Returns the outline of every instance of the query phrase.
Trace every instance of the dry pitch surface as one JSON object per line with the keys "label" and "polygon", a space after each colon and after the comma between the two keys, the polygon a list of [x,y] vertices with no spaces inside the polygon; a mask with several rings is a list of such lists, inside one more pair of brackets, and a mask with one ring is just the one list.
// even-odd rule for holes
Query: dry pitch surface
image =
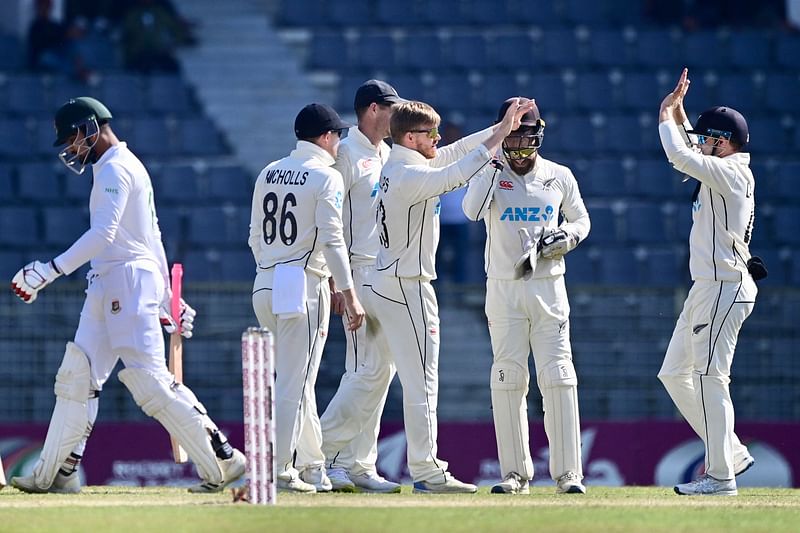
{"label": "dry pitch surface", "polygon": [[401,495],[331,494],[305,495],[279,494],[277,507],[234,503],[230,492],[213,495],[191,495],[178,488],[87,487],[80,495],[28,495],[11,488],[0,491],[0,532],[77,531],[166,531],[172,533],[188,532],[307,531],[422,531],[514,531],[517,527],[527,531],[541,529],[548,532],[677,532],[800,532],[800,490],[782,489],[741,489],[739,497],[679,497],[668,488],[652,487],[605,488],[591,486],[587,495],[555,495],[552,488],[533,488],[529,496],[491,495],[484,487],[477,495],[415,495],[405,486]]}

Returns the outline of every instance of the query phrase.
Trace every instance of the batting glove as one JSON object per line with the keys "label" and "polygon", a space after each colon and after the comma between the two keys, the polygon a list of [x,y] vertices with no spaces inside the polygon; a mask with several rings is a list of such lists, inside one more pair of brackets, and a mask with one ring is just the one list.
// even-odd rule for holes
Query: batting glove
{"label": "batting glove", "polygon": [[[191,307],[181,298],[180,305],[181,335],[188,339],[192,337],[193,333],[193,322],[197,312]],[[167,333],[171,334],[176,331],[177,325],[171,314],[169,302],[160,304],[159,312],[159,316],[161,324]]]}
{"label": "batting glove", "polygon": [[36,300],[38,292],[62,275],[53,261],[45,263],[35,261],[26,265],[16,273],[11,282],[11,290],[24,302],[30,304]]}
{"label": "batting glove", "polygon": [[578,240],[575,236],[561,229],[549,229],[543,234],[541,242],[541,256],[548,259],[559,259],[577,246]]}

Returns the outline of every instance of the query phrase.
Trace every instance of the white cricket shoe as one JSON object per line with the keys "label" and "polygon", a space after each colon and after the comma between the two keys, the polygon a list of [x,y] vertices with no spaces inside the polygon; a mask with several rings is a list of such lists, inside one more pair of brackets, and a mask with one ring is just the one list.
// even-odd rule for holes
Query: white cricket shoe
{"label": "white cricket shoe", "polygon": [[225,487],[239,479],[246,472],[246,459],[243,453],[234,447],[232,456],[228,459],[221,460],[217,459],[219,465],[222,473],[223,480],[220,484],[205,482],[188,488],[189,493],[216,493],[222,491]]}
{"label": "white cricket shoe", "polygon": [[325,467],[321,465],[315,466],[304,469],[300,474],[301,480],[314,486],[317,492],[331,492],[333,487],[331,481],[326,474]]}
{"label": "white cricket shoe", "polygon": [[32,474],[28,476],[11,477],[11,485],[21,491],[28,493],[46,493],[50,490],[46,488],[43,489],[36,485],[34,475]]}
{"label": "white cricket shoe", "polygon": [[705,496],[734,496],[738,494],[735,480],[718,480],[706,474],[704,474],[692,482],[676,485],[673,490],[680,495]]}
{"label": "white cricket shoe", "polygon": [[734,467],[734,475],[738,476],[742,474],[751,468],[755,464],[755,459],[748,453],[737,461],[735,462]]}
{"label": "white cricket shoe", "polygon": [[581,482],[581,477],[574,472],[568,471],[557,479],[557,493],[574,494],[586,494],[586,487]]}
{"label": "white cricket shoe", "polygon": [[59,472],[56,476],[52,485],[48,491],[52,493],[71,494],[81,493],[81,485],[79,476],[77,472],[74,472],[67,476]]}
{"label": "white cricket shoe", "polygon": [[501,482],[496,484],[491,488],[490,492],[494,494],[530,494],[529,483],[528,479],[523,479],[517,472],[509,472]]}
{"label": "white cricket shoe", "polygon": [[317,492],[316,487],[312,484],[306,483],[296,475],[295,475],[286,472],[278,476],[277,483],[277,489],[282,492],[313,493]]}
{"label": "white cricket shoe", "polygon": [[360,492],[371,493],[381,493],[385,494],[402,492],[400,484],[387,480],[375,472],[370,471],[357,475],[351,477],[352,481]]}
{"label": "white cricket shoe", "polygon": [[327,475],[332,485],[332,490],[335,492],[346,492],[348,493],[355,492],[356,488],[355,484],[351,479],[346,470],[339,468],[334,468],[327,470]]}
{"label": "white cricket shoe", "polygon": [[449,472],[445,472],[445,482],[436,483],[429,481],[418,481],[413,483],[413,493],[434,494],[469,493],[477,493],[477,485],[462,482],[453,477]]}

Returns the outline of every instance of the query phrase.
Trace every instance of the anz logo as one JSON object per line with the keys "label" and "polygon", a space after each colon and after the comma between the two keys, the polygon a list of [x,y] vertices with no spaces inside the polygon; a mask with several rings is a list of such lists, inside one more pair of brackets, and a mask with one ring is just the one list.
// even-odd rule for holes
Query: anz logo
{"label": "anz logo", "polygon": [[435,204],[434,211],[434,216],[439,216],[441,211],[441,201],[437,199],[436,206]]}
{"label": "anz logo", "polygon": [[379,189],[379,182],[376,181],[376,183],[374,185],[370,196],[374,198],[375,197],[377,196]]}
{"label": "anz logo", "polygon": [[543,209],[540,207],[507,207],[500,217],[500,221],[549,221],[554,215],[555,210],[552,205],[548,205]]}
{"label": "anz logo", "polygon": [[702,204],[699,199],[698,199],[694,201],[692,207],[693,212],[697,212],[701,209],[702,205]]}

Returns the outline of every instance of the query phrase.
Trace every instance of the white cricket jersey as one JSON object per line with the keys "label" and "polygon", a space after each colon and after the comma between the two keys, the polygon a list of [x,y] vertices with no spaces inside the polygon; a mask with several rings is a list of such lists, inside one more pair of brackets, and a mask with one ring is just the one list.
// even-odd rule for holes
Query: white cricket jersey
{"label": "white cricket jersey", "polygon": [[139,260],[152,261],[154,269],[167,277],[167,265],[155,210],[152,184],[148,173],[141,161],[128,149],[126,142],[121,142],[107,150],[93,166],[93,184],[89,200],[90,218],[90,228],[66,251],[55,259],[56,265],[66,274],[70,274],[89,260],[93,270],[101,275],[116,266]]}
{"label": "white cricket jersey", "polygon": [[370,140],[355,126],[350,128],[347,136],[339,145],[337,158],[334,167],[342,174],[345,194],[342,212],[344,229],[344,237],[347,245],[352,269],[374,265],[379,245],[375,221],[375,212],[377,205],[378,183],[382,166],[389,157],[390,147],[382,140],[378,146],[373,145]]}
{"label": "white cricket jersey", "polygon": [[[513,172],[504,160],[504,170],[498,171],[490,167],[470,182],[462,204],[466,216],[472,220],[484,219],[487,235],[485,250],[485,271],[490,279],[514,280],[514,264],[522,255],[523,249],[518,230],[523,227],[528,229],[530,235],[535,235],[535,228],[540,227],[544,229],[559,227],[559,211],[564,217],[563,229],[578,237],[580,243],[586,238],[590,230],[590,219],[581,196],[576,179],[568,168],[548,160],[538,155],[533,169],[526,175],[520,176]],[[538,258],[533,278],[539,278],[561,275],[565,272],[565,261],[563,257],[554,260]]]}
{"label": "white cricket jersey", "polygon": [[438,150],[435,158],[430,160],[417,151],[397,144],[392,147],[388,160],[382,170],[379,185],[376,219],[379,242],[379,249],[376,261],[376,270],[380,273],[397,277],[435,279],[435,256],[440,234],[439,220],[440,202],[438,196],[461,186],[478,173],[490,162],[492,155],[481,143],[491,135],[491,128],[476,133]]}
{"label": "white cricket jersey", "polygon": [[248,243],[255,257],[259,270],[267,270],[278,264],[291,264],[298,265],[319,276],[326,277],[332,274],[338,289],[352,288],[352,279],[344,240],[341,213],[344,192],[341,174],[330,166],[336,161],[328,152],[311,142],[299,141],[289,156],[271,163],[261,171],[255,184],[251,214],[250,232]]}
{"label": "white cricket jersey", "polygon": [[690,273],[693,280],[740,281],[743,275],[748,274],[746,263],[750,258],[749,244],[752,234],[754,219],[754,177],[749,167],[750,157],[749,153],[736,153],[723,158],[698,153],[687,146],[674,121],[668,120],[660,123],[659,130],[662,145],[669,160],[676,170],[694,178],[700,182],[698,191],[693,200],[692,211],[693,222],[690,234]]}

